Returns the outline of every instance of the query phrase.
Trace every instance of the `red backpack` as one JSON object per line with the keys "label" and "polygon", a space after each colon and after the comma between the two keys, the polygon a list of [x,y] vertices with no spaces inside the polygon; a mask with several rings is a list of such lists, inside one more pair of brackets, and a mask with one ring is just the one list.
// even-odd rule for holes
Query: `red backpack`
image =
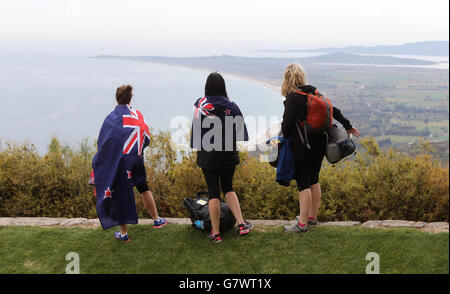
{"label": "red backpack", "polygon": [[314,133],[321,133],[328,132],[332,128],[333,112],[333,108],[332,104],[330,100],[319,93],[316,89],[314,94],[296,91],[296,93],[307,96],[307,114],[305,122],[299,122],[301,126]]}

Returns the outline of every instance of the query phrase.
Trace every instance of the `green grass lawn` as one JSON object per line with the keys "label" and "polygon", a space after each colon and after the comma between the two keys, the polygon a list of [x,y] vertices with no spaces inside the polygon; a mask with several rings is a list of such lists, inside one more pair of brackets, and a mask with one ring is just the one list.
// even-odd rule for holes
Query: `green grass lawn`
{"label": "green grass lawn", "polygon": [[77,252],[80,257],[80,265],[81,273],[364,273],[367,263],[365,257],[368,252],[377,252],[380,257],[380,273],[449,273],[449,233],[432,234],[412,229],[373,229],[358,227],[318,227],[303,235],[283,233],[282,227],[256,227],[249,236],[237,237],[231,232],[225,234],[223,243],[217,244],[211,243],[203,232],[196,230],[188,225],[170,225],[158,230],[148,226],[130,226],[129,233],[132,240],[129,244],[113,240],[113,230],[104,231],[100,229],[76,228],[0,227],[0,273],[64,273],[67,262],[65,258],[68,252]]}

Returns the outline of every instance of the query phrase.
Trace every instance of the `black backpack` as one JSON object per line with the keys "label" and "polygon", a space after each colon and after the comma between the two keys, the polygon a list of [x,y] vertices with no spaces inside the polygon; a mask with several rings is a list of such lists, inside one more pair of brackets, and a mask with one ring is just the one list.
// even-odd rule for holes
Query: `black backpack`
{"label": "black backpack", "polygon": [[[212,228],[209,212],[208,201],[210,199],[200,196],[209,194],[207,192],[201,191],[197,193],[195,198],[187,197],[183,199],[183,204],[187,209],[190,218],[194,227],[210,232]],[[233,215],[227,204],[221,201],[220,204],[220,230],[222,233],[227,231],[233,228],[236,223],[236,220]]]}

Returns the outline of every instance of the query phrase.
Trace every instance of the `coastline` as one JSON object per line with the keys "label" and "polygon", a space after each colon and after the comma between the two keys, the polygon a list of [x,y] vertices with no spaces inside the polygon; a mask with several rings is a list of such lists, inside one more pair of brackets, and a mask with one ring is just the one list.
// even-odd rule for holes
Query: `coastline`
{"label": "coastline", "polygon": [[[281,127],[281,121],[279,121],[274,124],[270,126],[265,130],[258,133],[255,139],[248,142],[244,145],[244,149],[252,151],[258,151],[257,145],[265,145],[265,141],[269,138],[275,136],[280,131]],[[229,77],[235,79],[252,83],[264,88],[271,90],[279,94],[281,99],[281,87],[264,81],[249,77],[227,72],[221,72],[225,77]],[[205,72],[211,72],[211,70],[207,68],[191,67],[183,65],[162,63],[160,62],[147,61],[131,59],[126,59],[139,62],[145,62],[155,64],[175,67]]]}
{"label": "coastline", "polygon": [[249,77],[235,74],[227,72],[223,72],[223,74],[236,79],[242,80],[256,84],[257,84],[260,86],[274,91],[281,95],[281,87],[271,83],[253,78],[254,77]]}
{"label": "coastline", "polygon": [[[280,94],[281,98],[281,87],[263,80],[255,79],[254,77],[250,77],[237,74],[223,71],[223,73],[221,70],[221,74],[236,79],[249,82],[260,86],[264,88],[269,89],[276,92]],[[208,68],[196,67],[189,66],[177,64],[173,64],[167,63],[133,59],[129,58],[122,58],[127,60],[139,62],[143,62],[155,64],[168,66],[181,68],[199,71],[206,72],[211,72],[212,70]],[[114,57],[109,59],[115,59]]]}
{"label": "coastline", "polygon": [[[244,149],[253,151],[257,151],[257,146],[261,144],[264,145],[266,140],[271,137],[275,136],[280,130],[281,126],[281,121],[279,121],[274,124],[270,126],[265,130],[258,133],[255,139],[248,142],[244,145]],[[259,86],[273,91],[279,94],[281,99],[281,87],[267,82],[250,77],[240,75],[232,73],[226,72],[221,72],[224,76],[243,81],[249,82],[255,84]],[[126,59],[138,62],[145,62],[160,65],[170,66],[175,67],[205,72],[211,72],[211,69],[205,68],[195,67],[191,67],[183,65],[175,64],[170,64],[159,62],[148,61],[131,59]]]}

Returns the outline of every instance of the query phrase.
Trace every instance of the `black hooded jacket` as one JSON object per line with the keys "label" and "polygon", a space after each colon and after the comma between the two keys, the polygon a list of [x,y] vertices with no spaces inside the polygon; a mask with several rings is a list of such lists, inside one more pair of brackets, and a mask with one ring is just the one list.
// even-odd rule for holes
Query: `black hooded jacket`
{"label": "black hooded jacket", "polygon": [[[296,126],[297,120],[304,121],[306,120],[307,112],[307,97],[308,96],[293,92],[293,93],[288,94],[284,103],[285,110],[284,111],[281,127],[284,138],[294,138],[291,141],[291,145],[295,161],[298,162],[303,160],[308,152],[305,150],[304,146],[301,142]],[[315,134],[308,132],[307,136],[311,147],[310,152],[317,154],[324,154],[327,142],[327,138],[326,134]],[[333,119],[334,119],[341,123],[346,130],[352,129],[352,126],[350,122],[341,112],[338,108],[333,107]],[[305,85],[298,88],[304,92],[314,94],[316,89],[314,86],[309,85]]]}
{"label": "black hooded jacket", "polygon": [[[248,132],[244,121],[242,113],[237,104],[224,96],[208,96],[197,99],[194,105],[195,109],[193,122],[191,130],[191,147],[197,149],[197,165],[204,169],[213,170],[222,170],[234,168],[239,162],[239,155],[237,145],[237,141],[248,141]],[[221,123],[221,139],[218,147],[221,150],[205,150],[203,143],[204,137],[214,126],[203,127],[203,122],[208,117],[219,118]],[[227,124],[225,120],[238,118],[237,117],[243,118],[241,122],[239,119],[237,124],[230,125],[234,128],[228,134],[231,137],[226,138],[227,134],[226,128]],[[214,145],[216,137],[211,137],[207,143]],[[225,145],[227,141],[232,142],[228,149]]]}

